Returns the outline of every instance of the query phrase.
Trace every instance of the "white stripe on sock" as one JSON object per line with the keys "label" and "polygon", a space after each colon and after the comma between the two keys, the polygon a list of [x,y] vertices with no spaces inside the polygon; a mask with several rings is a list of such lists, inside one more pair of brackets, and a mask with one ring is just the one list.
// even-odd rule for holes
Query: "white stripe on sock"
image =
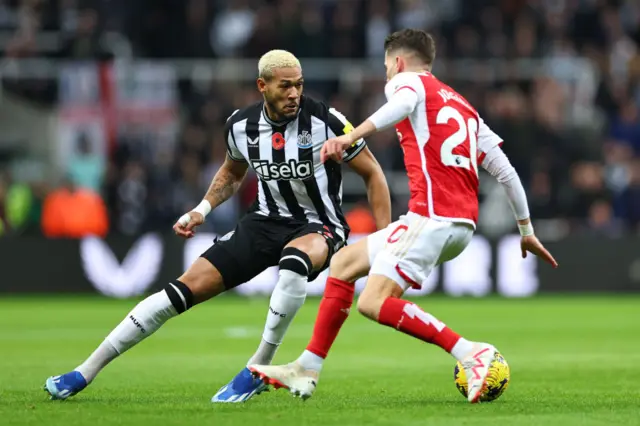
{"label": "white stripe on sock", "polygon": [[307,272],[308,275],[310,273],[309,268],[305,261],[300,257],[295,255],[287,255],[289,256],[285,256],[280,259],[280,262],[286,259],[293,258],[297,260],[303,264]]}
{"label": "white stripe on sock", "polygon": [[169,284],[175,289],[175,290],[181,299],[183,303],[185,311],[188,309],[186,300],[184,296],[180,290],[172,283]]}

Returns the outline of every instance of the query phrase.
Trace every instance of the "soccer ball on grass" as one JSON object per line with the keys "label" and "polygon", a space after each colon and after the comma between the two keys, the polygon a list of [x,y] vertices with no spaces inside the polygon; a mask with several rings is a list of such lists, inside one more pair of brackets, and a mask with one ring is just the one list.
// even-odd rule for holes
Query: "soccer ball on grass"
{"label": "soccer ball on grass", "polygon": [[[489,402],[498,399],[504,392],[508,386],[510,381],[510,368],[504,357],[497,351],[490,367],[487,379],[487,389],[484,394],[479,399],[480,402]],[[454,371],[454,375],[455,385],[463,396],[467,399],[468,385],[464,368],[460,362],[457,362]]]}

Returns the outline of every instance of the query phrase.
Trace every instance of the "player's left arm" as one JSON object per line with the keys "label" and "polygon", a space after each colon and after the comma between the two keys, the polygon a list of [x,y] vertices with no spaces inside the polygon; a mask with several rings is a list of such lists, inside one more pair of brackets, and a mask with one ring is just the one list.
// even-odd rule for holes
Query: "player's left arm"
{"label": "player's left arm", "polygon": [[412,78],[409,76],[398,76],[387,83],[385,90],[388,94],[388,101],[361,124],[350,132],[342,136],[328,140],[323,147],[321,153],[322,162],[327,158],[339,159],[342,152],[355,142],[394,125],[408,117],[415,109],[421,99],[412,85],[410,80],[406,82],[404,80]]}
{"label": "player's left arm", "polygon": [[[367,191],[368,201],[372,211],[378,229],[385,229],[391,222],[391,206],[390,193],[384,173],[380,165],[366,145],[364,139],[360,138],[354,140],[342,155],[342,159],[364,180]],[[353,127],[346,117],[331,107],[329,111],[329,137],[338,137],[346,135],[353,131]]]}
{"label": "player's left arm", "polygon": [[498,144],[490,149],[485,154],[480,165],[499,182],[503,187],[509,200],[510,205],[521,231],[522,236],[533,234],[533,228],[531,224],[528,202],[524,188],[518,174],[506,155]]}
{"label": "player's left arm", "polygon": [[504,189],[517,222],[522,239],[521,244],[523,259],[528,251],[542,258],[554,267],[558,266],[557,262],[539,241],[535,235],[531,221],[527,197],[519,175],[501,148],[502,141],[480,118],[478,137],[479,159],[481,166],[499,182]]}

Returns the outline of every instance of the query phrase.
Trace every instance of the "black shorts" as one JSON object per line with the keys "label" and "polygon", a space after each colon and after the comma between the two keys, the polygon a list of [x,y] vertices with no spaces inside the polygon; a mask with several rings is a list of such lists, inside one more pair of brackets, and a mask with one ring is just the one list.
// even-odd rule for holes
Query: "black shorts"
{"label": "black shorts", "polygon": [[312,272],[308,277],[309,281],[313,281],[328,266],[333,254],[345,244],[343,240],[321,224],[306,222],[302,222],[289,218],[264,216],[256,213],[249,213],[242,218],[236,226],[235,230],[215,241],[213,245],[201,255],[215,266],[222,275],[226,289],[230,289],[248,281],[256,276],[269,267],[278,265],[282,251],[288,243],[295,239],[308,234],[317,233],[325,238],[329,249],[327,259],[321,268]]}

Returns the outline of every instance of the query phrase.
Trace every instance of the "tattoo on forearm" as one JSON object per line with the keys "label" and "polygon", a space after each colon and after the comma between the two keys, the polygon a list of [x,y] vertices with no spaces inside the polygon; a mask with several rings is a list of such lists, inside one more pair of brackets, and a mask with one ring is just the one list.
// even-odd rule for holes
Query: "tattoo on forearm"
{"label": "tattoo on forearm", "polygon": [[232,196],[238,189],[241,183],[231,174],[225,174],[219,173],[214,178],[205,197],[212,203],[212,207],[215,207],[221,204]]}

